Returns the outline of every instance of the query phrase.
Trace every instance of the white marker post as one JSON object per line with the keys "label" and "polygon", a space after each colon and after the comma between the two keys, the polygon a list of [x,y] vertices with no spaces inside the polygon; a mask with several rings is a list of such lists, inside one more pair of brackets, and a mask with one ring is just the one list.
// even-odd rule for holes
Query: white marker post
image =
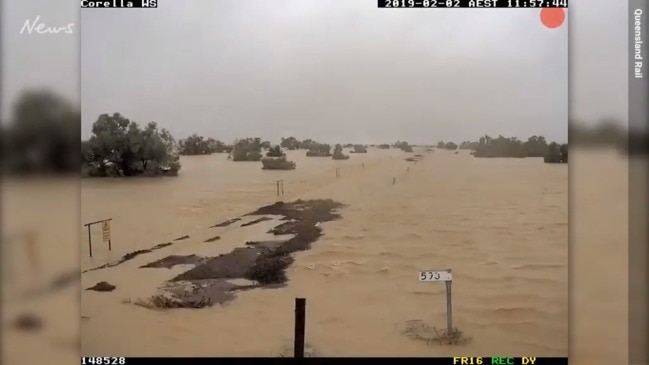
{"label": "white marker post", "polygon": [[419,281],[424,282],[435,282],[444,281],[446,285],[447,318],[447,335],[451,336],[453,332],[452,321],[452,293],[451,289],[452,283],[452,274],[451,269],[448,269],[444,271],[421,271],[419,274]]}

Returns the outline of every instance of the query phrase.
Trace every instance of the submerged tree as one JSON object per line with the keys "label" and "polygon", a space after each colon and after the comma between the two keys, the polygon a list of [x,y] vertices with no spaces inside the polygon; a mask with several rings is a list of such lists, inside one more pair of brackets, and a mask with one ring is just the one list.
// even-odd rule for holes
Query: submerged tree
{"label": "submerged tree", "polygon": [[81,150],[82,164],[82,172],[88,176],[102,176],[177,175],[180,168],[179,157],[175,150],[175,141],[167,129],[159,129],[155,122],[148,123],[145,128],[141,128],[136,122],[132,121],[118,113],[100,115],[92,128],[92,135],[87,141],[83,141]]}
{"label": "submerged tree", "polygon": [[179,153],[182,155],[203,155],[215,153],[221,153],[226,151],[225,144],[212,138],[208,138],[206,139],[202,136],[198,136],[197,134],[193,134],[185,139],[181,139],[178,143],[179,147]]}
{"label": "submerged tree", "polygon": [[328,157],[332,156],[331,153],[331,146],[328,144],[322,144],[315,142],[313,142],[309,144],[309,149],[306,154],[309,157]]}
{"label": "submerged tree", "polygon": [[300,148],[301,142],[296,139],[296,138],[291,136],[291,137],[286,138],[282,138],[281,141],[280,146],[283,148],[290,150],[296,150]]}
{"label": "submerged tree", "polygon": [[568,163],[568,145],[566,144],[560,145],[554,142],[552,142],[548,147],[546,153],[544,157],[544,162],[549,163]]}
{"label": "submerged tree", "polygon": [[354,149],[353,153],[367,153],[367,148],[365,146],[361,145],[353,145]]}
{"label": "submerged tree", "polygon": [[442,147],[448,150],[456,150],[458,149],[458,145],[456,143],[452,142],[448,142]]}
{"label": "submerged tree", "polygon": [[542,136],[531,136],[524,142],[514,137],[508,138],[501,136],[494,138],[486,135],[481,137],[472,154],[476,157],[513,157],[517,158],[532,157],[543,157],[548,162],[556,160],[567,160],[567,145],[565,145],[565,159],[561,151],[561,145],[554,142],[548,145],[546,139]]}
{"label": "submerged tree", "polygon": [[334,152],[332,156],[332,159],[337,160],[346,160],[350,158],[349,156],[344,154],[342,146],[339,144],[337,144],[334,149]]}
{"label": "submerged tree", "polygon": [[281,157],[285,155],[283,151],[281,150],[280,146],[277,146],[269,148],[266,154],[266,157]]}
{"label": "submerged tree", "polygon": [[80,120],[80,112],[78,107],[63,97],[47,90],[30,90],[21,94],[13,106],[12,114],[8,124],[1,124],[2,149],[1,153],[3,170],[13,173],[22,174],[47,173],[78,173],[80,161],[78,153],[80,145],[81,135],[79,126]]}
{"label": "submerged tree", "polygon": [[233,145],[233,148],[231,153],[231,157],[233,161],[260,161],[263,157],[261,153],[261,138],[246,138],[244,139],[236,140]]}
{"label": "submerged tree", "polygon": [[262,169],[283,170],[292,170],[296,168],[296,163],[292,161],[288,161],[285,153],[281,150],[280,146],[276,146],[269,149],[265,158],[261,159],[262,165]]}
{"label": "submerged tree", "polygon": [[400,149],[405,152],[413,152],[413,150],[412,146],[407,143],[409,142],[402,141],[398,141],[395,143],[395,147]]}

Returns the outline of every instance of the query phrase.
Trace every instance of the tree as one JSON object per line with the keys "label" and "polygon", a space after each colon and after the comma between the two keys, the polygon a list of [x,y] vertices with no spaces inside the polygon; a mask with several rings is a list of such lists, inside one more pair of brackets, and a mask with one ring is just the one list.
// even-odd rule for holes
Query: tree
{"label": "tree", "polygon": [[342,146],[339,144],[337,144],[334,149],[334,152],[332,156],[332,159],[337,160],[345,160],[349,159],[349,156],[344,154]]}
{"label": "tree", "polygon": [[260,161],[263,157],[261,153],[261,138],[246,138],[244,139],[236,140],[233,145],[233,148],[231,153],[231,157],[233,161]]}
{"label": "tree", "polygon": [[285,155],[283,151],[281,150],[280,146],[276,146],[269,149],[266,154],[266,157],[281,157]]}
{"label": "tree", "polygon": [[283,148],[291,150],[296,150],[300,148],[300,146],[301,142],[299,141],[294,137],[290,137],[286,138],[282,138],[281,141],[280,146]]}
{"label": "tree", "polygon": [[178,143],[179,147],[179,153],[182,155],[205,155],[215,153],[220,153],[225,152],[225,145],[220,141],[210,138],[205,139],[204,137],[194,134],[185,139],[181,139]]}
{"label": "tree", "polygon": [[447,142],[442,148],[444,148],[448,150],[456,150],[458,149],[458,145],[453,142]]}
{"label": "tree", "polygon": [[328,157],[332,156],[331,151],[331,146],[328,144],[323,144],[315,142],[316,141],[306,140],[309,141],[308,147],[309,145],[309,149],[306,154],[309,157]]}
{"label": "tree", "polygon": [[285,153],[281,150],[280,146],[275,146],[267,151],[266,157],[261,159],[262,165],[262,169],[269,170],[294,170],[296,167],[296,163],[292,161],[288,161]]}
{"label": "tree", "polygon": [[354,153],[367,153],[367,148],[365,146],[361,145],[354,145]]}
{"label": "tree", "polygon": [[412,146],[409,145],[408,142],[403,141],[398,141],[395,143],[395,147],[400,149],[405,152],[413,152]]}
{"label": "tree", "polygon": [[30,90],[21,94],[13,106],[12,114],[8,124],[2,128],[2,147],[3,169],[11,173],[27,174],[38,173],[68,173],[77,172],[79,167],[80,117],[79,108],[64,98],[48,90]]}
{"label": "tree", "polygon": [[518,158],[531,157],[543,157],[551,160],[556,157],[546,157],[561,155],[558,151],[559,145],[555,143],[548,145],[544,136],[530,136],[526,142],[519,141],[516,137],[506,138],[502,136],[495,138],[486,135],[481,137],[474,149],[474,157],[514,157]]}
{"label": "tree", "polygon": [[100,115],[92,128],[92,135],[87,141],[83,141],[81,151],[82,167],[89,176],[135,176],[144,174],[149,175],[176,175],[180,168],[179,157],[175,150],[175,141],[167,129],[158,129],[156,122],[149,122],[143,130],[137,123],[117,113]]}
{"label": "tree", "polygon": [[544,157],[544,162],[549,163],[568,163],[568,145],[566,144],[560,145],[554,142],[552,142],[548,147],[546,153]]}

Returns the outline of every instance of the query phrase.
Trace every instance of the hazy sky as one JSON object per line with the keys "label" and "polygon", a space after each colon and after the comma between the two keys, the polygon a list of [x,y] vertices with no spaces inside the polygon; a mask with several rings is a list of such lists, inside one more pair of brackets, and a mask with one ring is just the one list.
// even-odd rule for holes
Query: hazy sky
{"label": "hazy sky", "polygon": [[[571,32],[571,117],[591,123],[610,116],[626,123],[627,105],[627,59],[626,3],[601,0],[573,0],[569,23],[553,31],[540,25],[539,10],[529,9],[377,9],[374,0],[275,0],[161,1],[158,9],[81,10],[82,132],[85,137],[99,113],[118,111],[138,122],[156,121],[180,139],[194,132],[225,140],[252,135],[275,140],[282,136],[310,137],[335,142],[344,134],[350,141],[379,142],[403,139],[417,143],[478,138],[481,134],[527,136],[541,133],[550,139],[565,140],[567,135],[568,27]],[[3,9],[4,47],[10,47],[4,61],[3,79],[5,103],[23,88],[44,83],[77,100],[79,56],[79,35],[18,35],[25,20],[40,14],[47,24],[79,23],[77,1],[71,1],[67,10],[47,0],[8,1]]]}

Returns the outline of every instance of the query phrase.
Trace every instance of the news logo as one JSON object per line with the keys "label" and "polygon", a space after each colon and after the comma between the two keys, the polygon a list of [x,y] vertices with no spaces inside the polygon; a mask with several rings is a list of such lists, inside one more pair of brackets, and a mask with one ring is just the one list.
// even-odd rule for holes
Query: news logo
{"label": "news logo", "polygon": [[157,8],[157,0],[80,0],[81,8]]}

